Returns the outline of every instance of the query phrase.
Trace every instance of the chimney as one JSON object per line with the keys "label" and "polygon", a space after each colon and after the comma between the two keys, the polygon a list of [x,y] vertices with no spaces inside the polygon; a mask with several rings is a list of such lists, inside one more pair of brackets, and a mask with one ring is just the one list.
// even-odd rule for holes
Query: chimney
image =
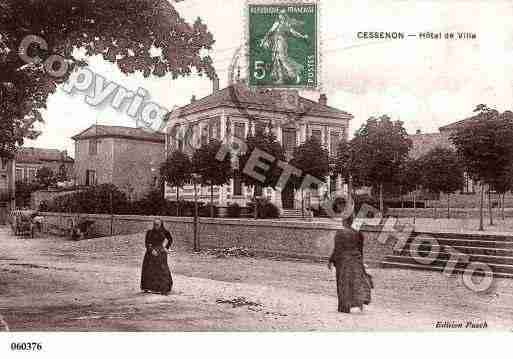
{"label": "chimney", "polygon": [[219,83],[219,79],[217,76],[212,80],[213,82],[213,93],[217,92],[218,90],[219,92],[219,87],[220,87]]}
{"label": "chimney", "polygon": [[193,103],[196,101],[196,96],[194,95],[192,95],[191,100],[190,102]]}
{"label": "chimney", "polygon": [[321,94],[319,98],[319,104],[324,105],[322,106],[327,106],[327,95],[325,94]]}

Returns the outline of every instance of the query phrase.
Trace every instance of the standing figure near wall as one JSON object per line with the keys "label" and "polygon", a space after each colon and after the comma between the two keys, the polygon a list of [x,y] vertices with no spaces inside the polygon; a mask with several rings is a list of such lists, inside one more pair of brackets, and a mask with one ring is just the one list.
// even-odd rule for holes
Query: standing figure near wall
{"label": "standing figure near wall", "polygon": [[171,242],[168,238],[166,243],[166,234],[163,229],[162,222],[159,220],[155,220],[153,224],[153,228],[146,233],[145,243],[146,247],[146,252],[143,261],[141,279],[141,290],[145,292],[156,293],[164,295],[168,295],[171,291],[173,283],[167,259],[168,251]]}
{"label": "standing figure near wall", "polygon": [[349,313],[352,307],[359,307],[363,312],[363,304],[368,305],[371,300],[371,289],[373,286],[372,279],[365,269],[363,258],[363,246],[364,238],[362,233],[351,228],[352,224],[352,217],[344,219],[344,229],[338,230],[335,236],[334,250],[329,259],[328,267],[331,271],[332,265],[335,265],[336,271],[336,276],[338,300],[338,312]]}

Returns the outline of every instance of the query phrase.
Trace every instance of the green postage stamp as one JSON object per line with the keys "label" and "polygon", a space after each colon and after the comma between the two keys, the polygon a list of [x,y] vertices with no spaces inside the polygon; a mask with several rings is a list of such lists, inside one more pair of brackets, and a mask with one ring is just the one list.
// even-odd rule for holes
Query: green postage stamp
{"label": "green postage stamp", "polygon": [[278,0],[249,0],[247,6],[247,37],[248,71],[249,85],[255,87],[266,87],[316,89],[319,87],[320,61],[319,46],[319,5],[317,1],[291,1],[287,2]]}

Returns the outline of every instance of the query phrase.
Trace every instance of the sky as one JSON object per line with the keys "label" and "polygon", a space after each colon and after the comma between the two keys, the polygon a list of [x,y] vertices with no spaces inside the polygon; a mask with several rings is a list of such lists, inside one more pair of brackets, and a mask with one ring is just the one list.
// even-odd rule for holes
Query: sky
{"label": "sky", "polygon": [[[366,1],[320,0],[321,6],[320,30],[322,58],[322,91],[303,91],[300,95],[317,100],[321,92],[327,94],[328,105],[352,113],[351,134],[371,116],[389,115],[392,119],[403,121],[408,132],[436,132],[439,127],[469,117],[477,104],[484,103],[501,111],[512,109],[513,87],[513,25],[513,2],[488,0],[446,1]],[[43,133],[36,141],[27,140],[25,145],[66,150],[73,156],[75,148],[71,137],[95,123],[110,125],[135,126],[135,121],[123,111],[118,111],[108,106],[94,107],[86,103],[82,93],[69,94],[60,89],[48,99],[48,107],[44,114],[45,124],[40,127]],[[175,5],[181,15],[190,22],[199,16],[213,34],[216,42],[211,53],[222,87],[228,85],[228,69],[238,47],[244,43],[245,18],[244,13],[245,0],[184,0]],[[194,76],[173,80],[168,76],[161,78],[152,77],[145,79],[140,75],[125,76],[113,65],[97,57],[88,59],[91,70],[134,92],[140,87],[147,90],[151,100],[168,109],[188,103],[193,95],[200,98],[211,93],[212,83],[205,77]],[[476,34],[476,40],[436,40],[411,37],[401,40],[376,40],[358,39],[357,33],[365,31],[393,31],[415,34],[422,32],[471,32]]]}

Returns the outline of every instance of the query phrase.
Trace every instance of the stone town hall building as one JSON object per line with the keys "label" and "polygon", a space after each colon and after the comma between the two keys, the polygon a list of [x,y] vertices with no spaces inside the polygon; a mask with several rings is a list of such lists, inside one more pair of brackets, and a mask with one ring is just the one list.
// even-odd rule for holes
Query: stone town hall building
{"label": "stone town hall building", "polygon": [[[258,90],[250,90],[243,81],[220,90],[218,81],[214,81],[213,94],[198,100],[193,97],[190,104],[176,109],[169,114],[166,132],[166,150],[168,154],[177,149],[188,152],[184,143],[204,144],[211,139],[226,140],[233,136],[244,140],[249,132],[253,133],[258,125],[268,129],[269,124],[290,157],[293,149],[311,136],[317,137],[330,153],[334,154],[340,141],[348,138],[349,123],[353,117],[350,113],[328,106],[326,95],[321,95],[318,102],[299,96],[298,91]],[[244,206],[252,199],[252,192],[241,183],[239,178],[236,174],[228,185],[216,187],[214,191],[215,204],[225,206],[235,203]],[[257,196],[267,197],[281,209],[301,209],[301,195],[288,186],[284,189],[272,190],[271,188],[257,189]],[[326,194],[342,190],[343,185],[340,179],[331,176],[312,199],[312,204]],[[193,185],[186,185],[180,192],[182,199],[189,200],[193,199]],[[172,200],[176,198],[176,188],[166,185],[166,198]],[[206,202],[210,201],[210,192],[208,188],[203,188],[199,200]]]}

